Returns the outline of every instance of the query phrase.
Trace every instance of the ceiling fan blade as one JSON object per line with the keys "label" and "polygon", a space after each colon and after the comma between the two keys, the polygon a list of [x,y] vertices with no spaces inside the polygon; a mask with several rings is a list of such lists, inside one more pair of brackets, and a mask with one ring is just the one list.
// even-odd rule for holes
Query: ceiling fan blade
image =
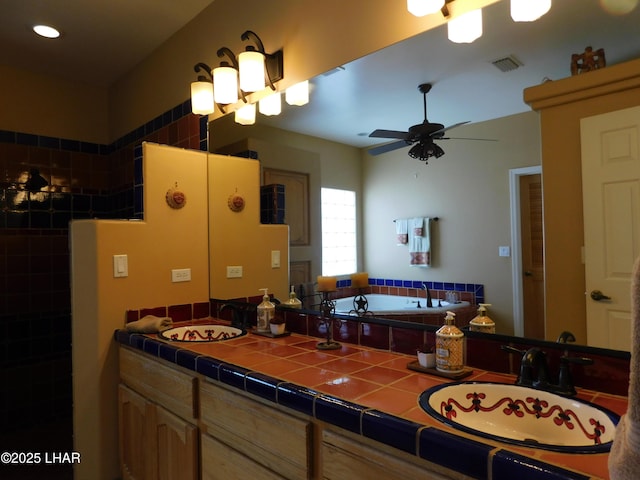
{"label": "ceiling fan blade", "polygon": [[449,130],[465,124],[470,123],[470,121],[463,121],[465,122],[461,122],[448,126],[444,127],[431,133],[430,135],[435,138],[441,138],[441,135],[445,132]]}
{"label": "ceiling fan blade", "polygon": [[398,149],[409,145],[411,144],[403,140],[393,142],[382,145],[369,149],[368,152],[370,155],[374,156],[378,155]]}
{"label": "ceiling fan blade", "polygon": [[459,137],[441,137],[437,139],[440,140],[466,140],[483,141],[487,141],[496,142],[499,140],[495,139],[479,138]]}
{"label": "ceiling fan blade", "polygon": [[398,139],[407,140],[409,133],[401,131],[389,130],[378,129],[369,134],[369,137],[380,138],[385,138]]}

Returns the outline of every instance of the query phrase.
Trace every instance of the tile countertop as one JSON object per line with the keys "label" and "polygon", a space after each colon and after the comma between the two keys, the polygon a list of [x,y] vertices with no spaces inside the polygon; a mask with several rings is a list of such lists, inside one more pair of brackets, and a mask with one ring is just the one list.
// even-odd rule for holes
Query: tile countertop
{"label": "tile countertop", "polygon": [[[317,350],[316,345],[321,339],[295,334],[274,339],[252,334],[221,342],[193,343],[164,341],[157,335],[132,334],[118,329],[114,335],[117,341],[303,413],[408,452],[475,478],[499,479],[524,478],[535,473],[535,479],[569,479],[608,478],[607,462],[608,454],[568,454],[511,445],[460,432],[436,420],[423,411],[418,403],[418,395],[430,387],[451,381],[444,378],[411,370],[406,367],[416,357],[343,343],[340,350]],[[620,415],[627,411],[627,398],[578,388],[578,397],[606,408]],[[464,381],[487,381],[514,383],[514,376],[475,369]],[[175,323],[178,327],[203,321]]]}

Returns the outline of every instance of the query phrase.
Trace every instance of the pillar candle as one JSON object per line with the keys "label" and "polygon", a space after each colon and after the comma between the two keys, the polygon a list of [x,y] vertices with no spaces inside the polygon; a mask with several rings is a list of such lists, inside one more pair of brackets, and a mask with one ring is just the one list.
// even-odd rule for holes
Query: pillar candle
{"label": "pillar candle", "polygon": [[351,286],[355,288],[364,288],[368,286],[368,273],[364,272],[359,272],[361,273],[355,273],[351,275]]}
{"label": "pillar candle", "polygon": [[336,278],[332,277],[318,276],[317,279],[317,292],[327,292],[336,291]]}

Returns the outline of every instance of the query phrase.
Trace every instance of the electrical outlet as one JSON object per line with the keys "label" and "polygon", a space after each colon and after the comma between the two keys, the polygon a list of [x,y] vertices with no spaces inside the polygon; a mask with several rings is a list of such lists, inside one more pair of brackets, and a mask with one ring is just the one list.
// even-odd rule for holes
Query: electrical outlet
{"label": "electrical outlet", "polygon": [[171,270],[172,278],[172,282],[174,283],[191,281],[191,269],[189,268],[185,268],[183,269],[173,269]]}
{"label": "electrical outlet", "polygon": [[243,274],[243,267],[241,266],[227,266],[227,278],[242,278]]}

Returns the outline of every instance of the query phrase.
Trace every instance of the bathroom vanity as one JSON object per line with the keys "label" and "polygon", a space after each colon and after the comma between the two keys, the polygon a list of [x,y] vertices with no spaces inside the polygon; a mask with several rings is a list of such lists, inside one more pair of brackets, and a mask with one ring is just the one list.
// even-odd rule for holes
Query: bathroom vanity
{"label": "bathroom vanity", "polygon": [[[310,478],[342,479],[469,478],[503,479],[525,478],[535,472],[536,478],[572,479],[606,478],[607,453],[586,455],[551,452],[528,447],[518,447],[457,431],[424,413],[417,401],[423,390],[450,380],[405,368],[415,357],[346,343],[339,351],[321,352],[314,348],[319,339],[297,334],[272,339],[251,334],[221,342],[166,342],[153,335],[132,334],[118,329],[120,369],[119,401],[122,478],[159,478],[159,471],[171,478],[202,479],[231,478],[291,479]],[[581,390],[579,396],[621,414],[626,411],[626,397]],[[472,375],[465,379],[512,383],[514,376],[473,369]]]}

